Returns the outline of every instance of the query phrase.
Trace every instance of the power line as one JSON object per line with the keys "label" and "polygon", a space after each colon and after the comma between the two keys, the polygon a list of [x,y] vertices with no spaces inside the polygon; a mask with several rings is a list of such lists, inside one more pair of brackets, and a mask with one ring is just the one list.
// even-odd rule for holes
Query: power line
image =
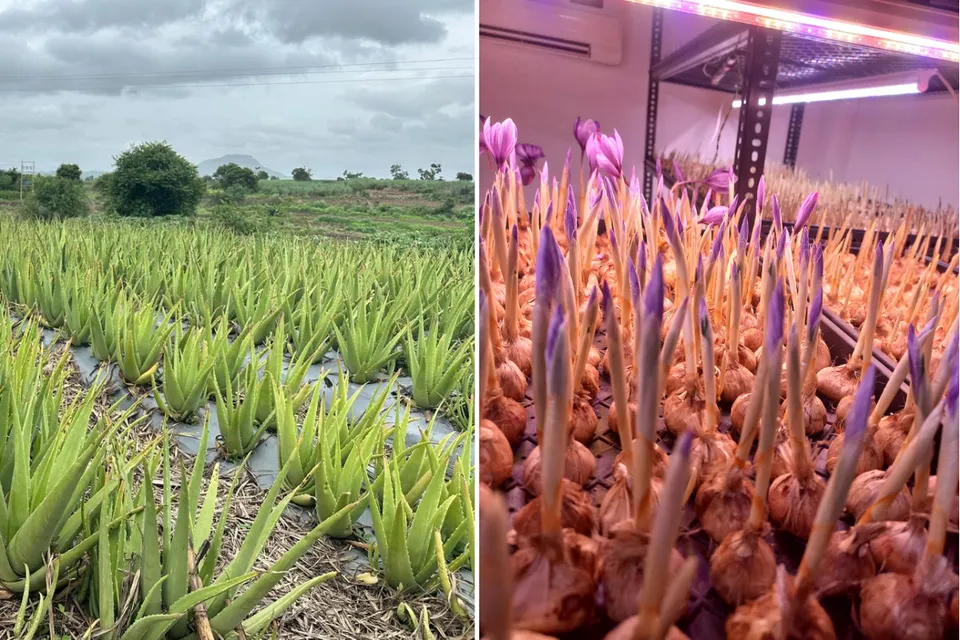
{"label": "power line", "polygon": [[[160,84],[154,85],[120,84],[112,86],[104,85],[81,87],[76,86],[16,88],[0,87],[0,93],[9,92],[22,92],[27,93],[57,91],[90,91],[114,88],[121,89],[153,89],[215,87],[220,88],[258,86],[302,85],[311,84],[334,84],[364,82],[371,83],[377,82],[446,80],[475,77],[471,72],[457,75],[374,78],[361,78],[328,80],[272,82],[229,83],[225,84],[214,84],[202,82],[186,84]],[[473,68],[465,68],[461,70],[473,72]]]}
{"label": "power line", "polygon": [[[362,71],[353,67],[369,67],[382,65],[403,64],[418,64],[448,62],[474,61],[472,57],[447,58],[414,60],[401,60],[361,63],[290,66],[266,67],[191,69],[176,71],[132,72],[97,74],[73,74],[50,76],[0,76],[0,81],[23,81],[65,79],[86,79],[167,76],[184,76],[202,74],[267,75],[276,73],[293,75],[297,69],[325,69],[349,71]],[[395,69],[373,69],[370,71],[390,71]]]}

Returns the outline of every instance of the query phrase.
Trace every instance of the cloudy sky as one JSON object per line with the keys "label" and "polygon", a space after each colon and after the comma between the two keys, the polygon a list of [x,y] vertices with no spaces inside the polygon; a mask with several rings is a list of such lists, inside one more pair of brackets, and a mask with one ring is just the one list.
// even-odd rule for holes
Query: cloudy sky
{"label": "cloudy sky", "polygon": [[60,162],[74,162],[88,170],[110,170],[115,155],[136,142],[164,139],[194,163],[232,153],[253,155],[266,167],[287,174],[295,166],[309,166],[316,177],[334,177],[346,170],[387,177],[390,165],[398,162],[414,177],[417,169],[439,161],[447,178],[459,171],[473,172],[475,155],[474,72],[475,26],[472,0],[93,0],[0,0],[0,167],[19,165],[21,160],[34,160],[39,171],[54,169]]}

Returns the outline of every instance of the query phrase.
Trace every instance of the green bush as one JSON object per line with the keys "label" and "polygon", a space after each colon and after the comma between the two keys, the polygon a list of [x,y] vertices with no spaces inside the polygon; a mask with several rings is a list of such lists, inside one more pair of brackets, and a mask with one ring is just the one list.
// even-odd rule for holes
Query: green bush
{"label": "green bush", "polygon": [[212,177],[218,182],[220,187],[226,191],[235,188],[248,192],[254,192],[258,190],[259,184],[257,174],[251,169],[240,166],[234,163],[228,163],[217,168]]}
{"label": "green bush", "polygon": [[70,180],[81,181],[82,172],[77,164],[67,164],[65,163],[60,165],[56,171],[56,177]]}
{"label": "green bush", "polygon": [[305,181],[312,181],[312,171],[307,168],[299,167],[292,170],[292,174],[293,180],[298,182]]}
{"label": "green bush", "polygon": [[116,169],[110,182],[110,205],[120,216],[149,217],[173,215],[193,215],[205,189],[204,181],[199,177],[196,167],[180,155],[166,142],[148,142],[128,149],[115,159]]}
{"label": "green bush", "polygon": [[76,180],[58,177],[38,176],[34,178],[32,190],[28,193],[21,208],[21,215],[27,218],[46,220],[86,216],[89,211],[86,193],[82,183]]}

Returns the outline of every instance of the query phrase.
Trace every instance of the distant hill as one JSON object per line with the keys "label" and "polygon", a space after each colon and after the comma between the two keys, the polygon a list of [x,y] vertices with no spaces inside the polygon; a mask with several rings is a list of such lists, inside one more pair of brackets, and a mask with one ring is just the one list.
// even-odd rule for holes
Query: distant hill
{"label": "distant hill", "polygon": [[203,161],[197,165],[198,171],[201,176],[213,175],[220,166],[231,163],[254,170],[262,169],[269,175],[280,178],[289,177],[284,174],[274,171],[264,166],[253,156],[241,154],[231,154],[212,159]]}

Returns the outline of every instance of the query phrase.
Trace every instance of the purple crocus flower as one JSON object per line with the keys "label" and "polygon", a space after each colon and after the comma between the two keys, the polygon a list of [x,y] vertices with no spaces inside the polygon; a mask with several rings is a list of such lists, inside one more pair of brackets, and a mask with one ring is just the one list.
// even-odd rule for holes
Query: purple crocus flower
{"label": "purple crocus flower", "polygon": [[785,230],[780,235],[776,251],[776,256],[778,260],[782,260],[783,256],[785,252],[785,248],[789,239],[789,232]]}
{"label": "purple crocus flower", "polygon": [[568,200],[564,215],[564,224],[568,245],[573,245],[577,240],[578,231],[577,220],[577,211],[573,196],[572,190],[568,192],[570,196]]}
{"label": "purple crocus flower", "polygon": [[544,157],[544,153],[541,147],[537,145],[525,143],[518,143],[515,148],[517,161],[522,183],[525,186],[532,183],[536,173],[536,163]]}
{"label": "purple crocus flower", "polygon": [[925,389],[924,363],[921,348],[921,343],[917,338],[913,325],[908,325],[907,347],[911,380],[911,385],[914,395],[919,403],[921,400],[924,387]]}
{"label": "purple crocus flower", "polygon": [[535,269],[535,295],[537,304],[544,304],[546,308],[550,308],[558,294],[560,279],[562,257],[550,226],[545,226],[542,230],[537,255]]}
{"label": "purple crocus flower", "polygon": [[731,173],[727,169],[721,168],[711,172],[704,182],[708,187],[717,192],[728,192],[731,181]]}
{"label": "purple crocus flower", "polygon": [[739,202],[739,198],[736,193],[731,200],[728,208],[731,216],[736,214],[736,213]]}
{"label": "purple crocus flower", "polygon": [[517,141],[517,127],[510,117],[502,122],[494,123],[489,118],[484,122],[483,133],[483,139],[498,168],[504,165],[514,153]]}
{"label": "purple crocus flower", "polygon": [[587,144],[591,137],[599,132],[600,125],[596,120],[590,119],[582,119],[578,116],[574,126],[574,135],[581,149],[582,156],[585,152]]}
{"label": "purple crocus flower", "polygon": [[594,134],[588,139],[584,148],[584,155],[587,159],[589,168],[592,173],[598,170],[598,138],[599,134]]}
{"label": "purple crocus flower", "polygon": [[667,208],[664,202],[661,211],[664,229],[669,240],[673,242],[677,235],[677,231],[673,217]]}
{"label": "purple crocus flower", "polygon": [[708,210],[699,220],[700,223],[709,226],[715,226],[720,224],[725,220],[729,210],[726,206],[719,205]]}
{"label": "purple crocus flower", "polygon": [[782,222],[781,212],[778,198],[775,193],[772,197],[772,215],[774,226],[778,233],[782,231],[783,227]]}
{"label": "purple crocus flower", "polygon": [[684,182],[684,179],[682,171],[679,165],[676,160],[673,160],[673,167],[675,178],[677,182]]}
{"label": "purple crocus flower", "polygon": [[804,227],[809,220],[816,207],[818,200],[818,192],[812,192],[803,201],[798,212],[794,225],[794,229],[798,229]]}
{"label": "purple crocus flower", "polygon": [[613,137],[602,134],[597,134],[596,139],[596,157],[597,167],[606,175],[617,178],[621,177],[623,172],[623,160],[624,148],[622,140],[617,130],[615,128]]}
{"label": "purple crocus flower", "polygon": [[809,343],[813,338],[817,330],[822,316],[823,300],[823,292],[822,288],[817,288],[812,301],[808,314],[807,339]]}

